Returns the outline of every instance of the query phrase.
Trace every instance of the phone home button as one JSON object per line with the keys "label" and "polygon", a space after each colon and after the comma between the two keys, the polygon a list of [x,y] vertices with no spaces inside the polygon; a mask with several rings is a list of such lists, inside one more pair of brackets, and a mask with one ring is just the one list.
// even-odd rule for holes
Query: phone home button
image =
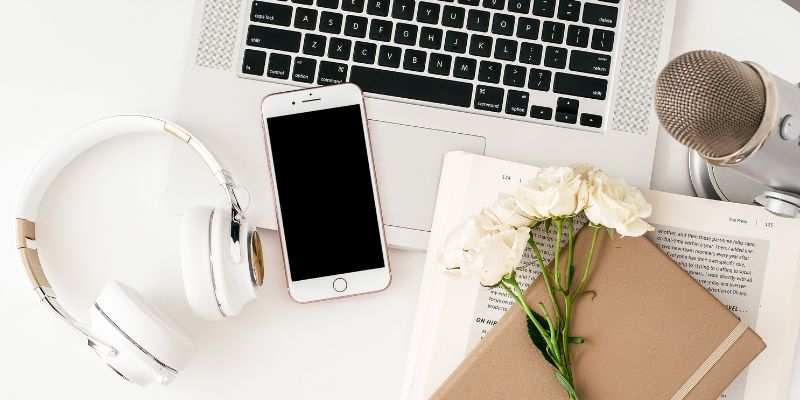
{"label": "phone home button", "polygon": [[337,292],[344,292],[347,288],[347,281],[342,278],[338,278],[334,280],[332,285],[334,290]]}

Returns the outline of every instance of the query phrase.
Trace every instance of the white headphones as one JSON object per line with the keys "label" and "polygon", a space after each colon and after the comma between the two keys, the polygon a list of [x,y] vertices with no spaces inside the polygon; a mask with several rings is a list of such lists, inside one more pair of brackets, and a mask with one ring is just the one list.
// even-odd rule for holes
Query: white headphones
{"label": "white headphones", "polygon": [[143,386],[153,381],[168,385],[196,353],[196,348],[181,328],[156,306],[147,302],[135,289],[116,281],[106,285],[90,310],[90,324],[83,324],[75,320],[61,307],[42,267],[36,245],[35,227],[40,203],[50,184],[65,166],[84,151],[110,138],[131,133],[161,131],[176,137],[190,146],[203,160],[225,193],[227,202],[224,208],[198,206],[189,209],[183,216],[181,231],[181,254],[183,277],[188,301],[195,313],[203,318],[215,320],[238,314],[244,305],[257,297],[255,289],[263,283],[263,267],[260,240],[257,232],[246,224],[232,177],[199,140],[180,127],[160,119],[143,116],[115,116],[92,122],[79,128],[64,138],[40,160],[26,182],[17,211],[17,245],[22,261],[40,301],[54,311],[61,319],[81,333],[107,365],[125,379]]}

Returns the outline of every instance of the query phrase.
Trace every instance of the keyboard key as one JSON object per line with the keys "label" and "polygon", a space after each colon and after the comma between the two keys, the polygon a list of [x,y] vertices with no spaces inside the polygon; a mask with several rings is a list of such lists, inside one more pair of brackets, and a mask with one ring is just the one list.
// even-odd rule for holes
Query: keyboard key
{"label": "keyboard key", "polygon": [[494,83],[500,83],[501,64],[495,62],[489,61],[481,61],[479,65],[478,76],[478,80],[483,82]]}
{"label": "keyboard key", "polygon": [[260,1],[254,1],[251,10],[251,21],[275,25],[285,26],[289,26],[291,23],[292,7],[285,5]]}
{"label": "keyboard key", "polygon": [[513,35],[514,29],[514,16],[505,14],[498,14],[500,13],[494,15],[492,26],[492,33],[502,35],[506,35],[508,36]]}
{"label": "keyboard key", "polygon": [[452,60],[452,56],[436,53],[431,53],[428,70],[429,73],[438,75],[442,75],[446,76],[450,74],[450,68]]}
{"label": "keyboard key", "polygon": [[292,0],[293,3],[295,3],[307,5],[311,5],[315,2],[312,0]]}
{"label": "keyboard key", "polygon": [[392,17],[398,19],[408,20],[412,20],[414,16],[414,10],[415,0],[394,0],[392,10]]}
{"label": "keyboard key", "polygon": [[427,2],[421,2],[418,4],[417,15],[417,21],[419,22],[431,24],[438,24],[440,12],[440,5],[435,3]]}
{"label": "keyboard key", "polygon": [[473,34],[471,38],[470,44],[470,48],[469,52],[471,55],[487,57],[491,56],[492,44],[492,38],[487,36]]}
{"label": "keyboard key", "polygon": [[420,41],[419,45],[424,48],[433,49],[437,50],[441,48],[443,32],[441,29],[434,28],[428,27],[422,27],[420,34]]}
{"label": "keyboard key", "polygon": [[512,115],[525,116],[527,115],[529,99],[530,95],[526,92],[514,90],[509,90],[507,96],[506,101],[505,112]]}
{"label": "keyboard key", "polygon": [[316,24],[318,15],[318,11],[312,9],[297,7],[294,20],[294,27],[301,29],[312,30],[316,29]]}
{"label": "keyboard key", "polygon": [[561,0],[559,5],[558,16],[559,19],[576,22],[578,21],[581,7],[581,2],[576,0]]}
{"label": "keyboard key", "polygon": [[584,7],[582,21],[586,23],[608,27],[616,27],[618,10],[616,7],[591,3],[587,3]]}
{"label": "keyboard key", "polygon": [[559,112],[569,113],[576,114],[578,113],[579,105],[580,104],[579,100],[567,98],[560,97],[557,101],[557,107],[556,111]]}
{"label": "keyboard key", "polygon": [[343,16],[342,14],[325,11],[321,12],[321,20],[320,24],[319,29],[322,32],[337,34],[341,32]]}
{"label": "keyboard key", "polygon": [[509,0],[508,7],[507,6],[508,11],[513,12],[526,14],[530,11],[531,7],[531,0]]}
{"label": "keyboard key", "polygon": [[371,15],[382,16],[388,16],[389,12],[389,0],[368,0],[367,5],[367,13]]}
{"label": "keyboard key", "polygon": [[544,65],[548,67],[555,68],[566,68],[567,50],[563,48],[551,46],[548,46],[545,52]]}
{"label": "keyboard key", "polygon": [[379,52],[378,59],[378,64],[387,67],[398,68],[400,65],[402,49],[394,46],[382,45]]}
{"label": "keyboard key", "polygon": [[556,0],[534,0],[532,12],[535,15],[543,17],[553,17],[555,13]]}
{"label": "keyboard key", "polygon": [[[503,84],[509,86],[524,87],[527,73],[527,68],[521,66],[506,64],[504,69],[503,78]],[[525,108],[527,109],[527,105]]]}
{"label": "keyboard key", "polygon": [[313,83],[314,81],[317,60],[301,57],[296,57],[293,65],[292,72],[292,80],[305,83]]}
{"label": "keyboard key", "polygon": [[269,58],[269,62],[267,68],[267,76],[271,78],[284,79],[288,79],[289,75],[291,60],[291,56],[276,53],[272,53]]}
{"label": "keyboard key", "polygon": [[465,9],[460,7],[450,6],[449,5],[444,7],[444,10],[442,20],[442,25],[449,27],[459,28],[463,27],[465,16]]}
{"label": "keyboard key", "polygon": [[490,15],[489,12],[481,10],[475,10],[473,9],[468,12],[466,25],[467,29],[475,31],[484,32],[488,31]]}
{"label": "keyboard key", "polygon": [[587,27],[574,25],[570,25],[567,31],[566,44],[571,46],[578,47],[587,47],[589,38],[590,29]]}
{"label": "keyboard key", "polygon": [[367,26],[368,22],[367,18],[359,16],[348,15],[345,20],[344,35],[349,36],[363,38],[366,36],[367,30]]}
{"label": "keyboard key", "polygon": [[505,0],[483,0],[483,7],[493,9],[500,10],[504,9],[505,4]]}
{"label": "keyboard key", "polygon": [[608,81],[604,79],[577,75],[559,72],[556,72],[553,87],[554,92],[567,95],[603,100],[606,98]]}
{"label": "keyboard key", "polygon": [[458,53],[465,53],[466,49],[468,36],[466,33],[454,31],[448,31],[446,34],[444,44],[444,50],[446,51]]}
{"label": "keyboard key", "polygon": [[581,125],[591,127],[597,128],[601,128],[603,119],[601,115],[589,114],[585,113],[581,114],[580,123]]}
{"label": "keyboard key", "polygon": [[551,72],[547,70],[537,69],[531,69],[529,73],[528,88],[541,91],[549,91],[551,78]]}
{"label": "keyboard key", "polygon": [[409,49],[405,53],[403,65],[404,69],[420,72],[425,71],[425,64],[427,56],[425,52],[419,50]]}
{"label": "keyboard key", "polygon": [[387,42],[391,40],[392,30],[393,24],[389,21],[377,19],[373,19],[371,22],[370,31],[369,35],[370,39],[374,40]]}
{"label": "keyboard key", "polygon": [[594,29],[591,45],[592,49],[604,51],[612,51],[614,43],[615,32],[601,29]]}
{"label": "keyboard key", "polygon": [[318,79],[318,84],[323,85],[343,83],[347,78],[348,65],[344,64],[336,63],[335,62],[321,61],[320,63]]}
{"label": "keyboard key", "polygon": [[577,119],[577,115],[576,114],[560,112],[556,111],[556,115],[555,120],[559,122],[572,124],[576,123]]}
{"label": "keyboard key", "polygon": [[456,57],[453,70],[453,76],[460,78],[473,80],[475,76],[477,65],[477,63],[475,59],[463,57]]}
{"label": "keyboard key", "polygon": [[250,49],[246,49],[244,52],[244,58],[242,66],[242,73],[247,74],[260,76],[264,73],[266,58],[266,52]]}
{"label": "keyboard key", "polygon": [[480,4],[480,0],[458,0],[458,3],[461,4],[473,6],[479,6]]}
{"label": "keyboard key", "polygon": [[312,34],[306,34],[304,43],[303,48],[303,53],[316,56],[323,56],[325,52],[325,49],[327,41],[326,37],[320,35]]}
{"label": "keyboard key", "polygon": [[608,76],[609,74],[611,59],[610,55],[604,54],[594,53],[577,50],[573,50],[569,62],[569,70],[599,75]]}
{"label": "keyboard key", "polygon": [[562,43],[564,35],[565,26],[563,23],[548,21],[544,21],[542,28],[542,40],[547,42],[554,43]]}
{"label": "keyboard key", "polygon": [[399,44],[412,45],[412,46],[416,44],[417,34],[417,26],[409,24],[401,23],[396,24],[395,37],[395,42]]}
{"label": "keyboard key", "polygon": [[350,58],[350,54],[352,43],[350,40],[338,38],[331,38],[328,51],[328,57],[331,58],[341,60],[347,60]]}
{"label": "keyboard key", "polygon": [[552,118],[552,114],[553,110],[551,108],[533,105],[531,108],[531,117],[538,119],[546,120],[550,120]]}
{"label": "keyboard key", "polygon": [[538,35],[539,31],[540,23],[538,19],[527,18],[525,17],[520,17],[519,22],[517,28],[516,35],[520,38],[534,40],[538,39]]}
{"label": "keyboard key", "polygon": [[473,85],[467,82],[443,79],[426,76],[415,75],[399,72],[375,69],[356,65],[352,69],[350,81],[358,85],[366,92],[449,105],[469,108],[472,98]]}
{"label": "keyboard key", "polygon": [[334,9],[338,8],[339,2],[338,0],[317,0],[317,6],[326,8],[330,8]]}
{"label": "keyboard key", "polygon": [[494,58],[507,61],[515,61],[518,47],[518,42],[511,40],[501,38],[496,40],[494,54]]}
{"label": "keyboard key", "polygon": [[342,10],[351,12],[360,13],[364,11],[365,0],[343,0],[342,5]]}
{"label": "keyboard key", "polygon": [[247,44],[251,46],[278,50],[297,53],[300,47],[301,34],[297,32],[256,25],[250,25],[248,29]]}
{"label": "keyboard key", "polygon": [[533,43],[528,43],[526,42],[521,45],[519,60],[520,62],[528,64],[537,65],[541,63],[542,52],[543,50],[543,46],[539,44]]}
{"label": "keyboard key", "polygon": [[360,63],[373,64],[375,60],[377,49],[377,45],[373,43],[363,42],[355,42],[353,54],[353,60]]}
{"label": "keyboard key", "polygon": [[474,106],[476,109],[494,112],[500,112],[502,108],[504,92],[502,88],[491,87],[479,85],[476,91]]}

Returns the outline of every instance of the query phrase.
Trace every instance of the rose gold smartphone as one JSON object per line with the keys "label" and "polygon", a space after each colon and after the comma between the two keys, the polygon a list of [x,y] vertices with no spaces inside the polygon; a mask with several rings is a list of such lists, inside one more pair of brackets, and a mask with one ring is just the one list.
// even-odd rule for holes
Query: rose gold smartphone
{"label": "rose gold smartphone", "polygon": [[263,122],[284,263],[289,295],[296,301],[303,303],[380,291],[390,284],[391,276],[369,134],[361,89],[352,84],[342,84],[268,95],[262,103]]}

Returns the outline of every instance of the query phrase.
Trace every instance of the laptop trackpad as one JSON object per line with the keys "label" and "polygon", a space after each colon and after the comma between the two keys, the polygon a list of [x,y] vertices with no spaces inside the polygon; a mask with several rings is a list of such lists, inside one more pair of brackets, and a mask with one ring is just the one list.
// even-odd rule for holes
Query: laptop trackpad
{"label": "laptop trackpad", "polygon": [[459,150],[481,155],[485,153],[486,140],[482,137],[435,130],[399,124],[370,120],[369,125],[384,221],[385,225],[416,230],[430,231],[444,154],[451,151]]}

